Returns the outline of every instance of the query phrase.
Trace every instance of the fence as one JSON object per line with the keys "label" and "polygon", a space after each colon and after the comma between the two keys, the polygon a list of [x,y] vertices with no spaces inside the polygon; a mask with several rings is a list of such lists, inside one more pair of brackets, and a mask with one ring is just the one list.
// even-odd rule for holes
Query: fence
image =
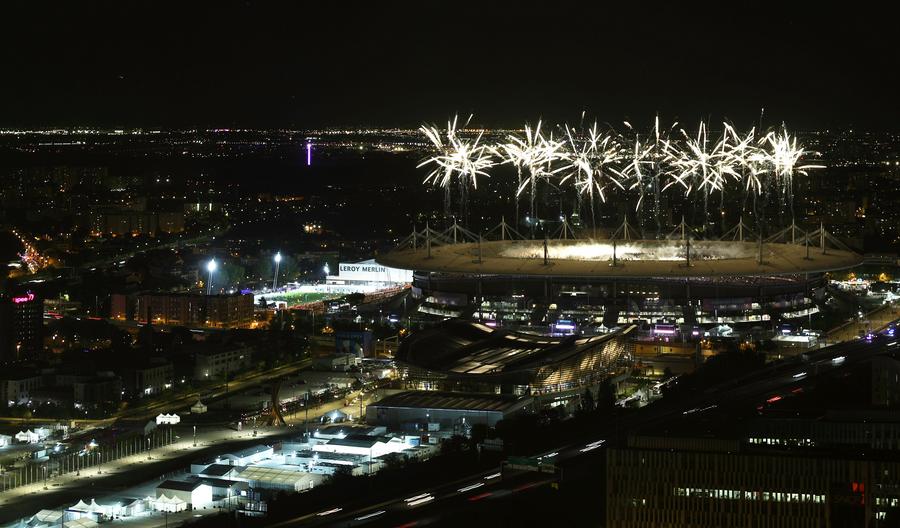
{"label": "fence", "polygon": [[96,467],[98,474],[102,473],[104,464],[110,463],[122,458],[150,452],[154,450],[171,444],[175,437],[171,427],[164,429],[155,431],[147,435],[136,435],[123,439],[117,440],[114,444],[107,446],[99,444],[86,446],[85,449],[76,453],[50,454],[49,459],[41,462],[29,462],[26,466],[13,470],[0,472],[0,492],[8,491],[21,486],[25,486],[43,481],[45,489],[53,478],[72,473],[79,475],[83,471]]}

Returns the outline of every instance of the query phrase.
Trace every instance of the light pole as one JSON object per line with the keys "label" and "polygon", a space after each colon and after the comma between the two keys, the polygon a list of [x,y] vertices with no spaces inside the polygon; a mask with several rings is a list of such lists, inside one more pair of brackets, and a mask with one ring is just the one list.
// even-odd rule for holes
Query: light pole
{"label": "light pole", "polygon": [[212,295],[212,283],[213,275],[217,268],[217,264],[214,259],[210,259],[206,267],[208,272],[207,291],[207,295]]}
{"label": "light pole", "polygon": [[277,289],[277,283],[279,271],[279,266],[282,259],[282,255],[281,255],[280,251],[275,254],[274,258],[275,266],[275,271],[273,281],[273,291]]}

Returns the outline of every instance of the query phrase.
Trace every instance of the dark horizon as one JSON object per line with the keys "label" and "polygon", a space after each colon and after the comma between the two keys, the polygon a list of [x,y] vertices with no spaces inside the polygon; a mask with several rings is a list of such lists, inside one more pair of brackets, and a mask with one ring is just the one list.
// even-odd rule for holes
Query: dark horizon
{"label": "dark horizon", "polygon": [[793,6],[757,5],[751,10],[725,11],[703,6],[658,6],[642,9],[557,3],[552,10],[537,4],[488,5],[445,3],[369,7],[349,4],[304,6],[238,3],[214,10],[211,5],[142,3],[125,5],[97,2],[88,4],[7,7],[2,53],[7,81],[0,89],[0,128],[38,128],[82,126],[144,128],[228,127],[305,129],[342,126],[413,127],[423,122],[442,122],[450,115],[475,113],[474,124],[492,127],[520,127],[526,120],[577,121],[585,110],[601,122],[617,123],[625,119],[648,124],[658,112],[666,122],[728,119],[740,125],[757,124],[761,108],[765,110],[764,126],[786,122],[791,129],[853,128],[878,131],[894,129],[900,111],[894,94],[900,56],[886,17],[818,5],[814,12]]}

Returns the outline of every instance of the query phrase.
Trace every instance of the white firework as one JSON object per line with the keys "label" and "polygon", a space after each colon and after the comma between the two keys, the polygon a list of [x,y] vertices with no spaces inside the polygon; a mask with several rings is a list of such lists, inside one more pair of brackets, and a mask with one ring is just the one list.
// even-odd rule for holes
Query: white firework
{"label": "white firework", "polygon": [[807,170],[812,169],[825,168],[821,165],[811,164],[798,165],[805,154],[812,154],[799,146],[796,136],[789,135],[786,127],[782,126],[780,133],[772,131],[762,138],[761,142],[765,142],[770,149],[768,153],[772,171],[775,177],[781,180],[786,184],[790,184],[795,173],[808,176]]}
{"label": "white firework", "polygon": [[515,195],[516,199],[526,190],[530,190],[530,212],[533,217],[535,213],[535,201],[539,182],[548,180],[558,172],[559,168],[554,168],[554,164],[563,158],[562,151],[564,143],[553,139],[552,133],[548,138],[544,136],[541,131],[542,122],[539,120],[534,128],[526,123],[524,136],[510,135],[507,141],[494,151],[500,154],[506,163],[513,164],[518,169],[519,179]]}
{"label": "white firework", "polygon": [[[419,163],[418,167],[429,165],[434,166],[425,179],[425,183],[430,183],[445,190],[445,205],[449,210],[449,199],[451,187],[456,183],[460,189],[461,211],[465,216],[465,211],[468,188],[477,189],[478,178],[490,176],[486,170],[496,164],[491,149],[480,143],[484,132],[479,132],[475,138],[468,139],[461,136],[462,130],[457,128],[458,115],[451,120],[448,120],[447,129],[442,131],[433,126],[424,126],[420,129],[435,149],[435,154]],[[470,117],[463,128],[469,123]]]}
{"label": "white firework", "polygon": [[715,191],[723,191],[728,175],[738,180],[741,177],[729,156],[727,150],[727,134],[717,141],[710,140],[706,123],[701,122],[696,135],[692,138],[682,128],[681,132],[684,138],[679,148],[670,143],[670,158],[675,168],[672,174],[672,180],[663,188],[665,189],[677,183],[684,187],[686,197],[694,190],[708,195]]}
{"label": "white firework", "polygon": [[661,190],[659,181],[671,172],[672,153],[674,149],[673,145],[669,138],[669,132],[677,126],[676,122],[666,131],[661,130],[659,118],[657,115],[652,131],[647,136],[642,138],[641,134],[633,128],[629,122],[624,122],[627,129],[634,135],[630,141],[631,146],[628,150],[627,162],[622,169],[623,176],[630,182],[628,189],[633,191],[637,190],[638,198],[635,205],[635,211],[640,211],[647,191],[652,191],[656,210],[658,215]]}
{"label": "white firework", "polygon": [[567,141],[562,152],[564,163],[560,170],[564,175],[559,182],[561,186],[571,179],[579,200],[587,200],[590,208],[592,220],[594,220],[595,198],[598,197],[602,203],[606,202],[606,189],[611,186],[624,190],[625,188],[622,182],[624,178],[618,166],[622,159],[622,148],[611,134],[600,132],[598,125],[595,121],[593,126],[585,132],[578,132],[571,128],[566,128]]}
{"label": "white firework", "polygon": [[[449,213],[451,189],[459,187],[461,214],[465,216],[468,190],[478,188],[480,178],[489,176],[490,170],[497,163],[512,164],[516,169],[517,179],[512,197],[518,219],[519,201],[524,194],[529,196],[531,217],[537,216],[536,201],[543,188],[556,187],[562,204],[565,196],[576,196],[579,209],[589,204],[593,219],[595,204],[608,202],[612,189],[634,196],[635,210],[642,220],[656,219],[658,236],[661,231],[662,214],[661,195],[665,192],[678,192],[688,204],[701,198],[707,221],[709,196],[718,193],[723,222],[725,217],[725,193],[734,188],[743,192],[744,202],[752,195],[755,215],[757,196],[763,196],[761,212],[764,218],[770,189],[778,189],[785,203],[793,201],[793,177],[823,166],[805,162],[809,153],[784,126],[763,135],[757,130],[739,131],[729,123],[724,123],[721,135],[713,134],[703,121],[692,135],[676,125],[662,127],[658,116],[650,130],[639,132],[626,121],[626,133],[621,135],[610,129],[602,130],[595,121],[590,128],[559,127],[562,133],[547,133],[543,122],[525,126],[523,133],[511,134],[498,143],[486,144],[482,133],[466,133],[467,122],[461,125],[455,116],[444,130],[430,125],[420,128],[435,152],[418,165],[430,168],[424,183],[445,189],[445,205]],[[651,197],[654,203],[653,214],[643,214]]]}

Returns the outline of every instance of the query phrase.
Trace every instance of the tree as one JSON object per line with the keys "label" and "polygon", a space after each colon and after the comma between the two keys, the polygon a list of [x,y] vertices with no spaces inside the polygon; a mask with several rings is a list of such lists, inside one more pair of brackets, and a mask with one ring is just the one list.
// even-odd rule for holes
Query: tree
{"label": "tree", "polygon": [[365,298],[365,295],[361,293],[352,293],[345,296],[345,301],[352,305],[358,305],[364,302]]}
{"label": "tree", "polygon": [[231,285],[236,286],[243,282],[246,277],[246,269],[242,266],[228,262],[224,263],[224,271],[227,275],[228,281]]}
{"label": "tree", "polygon": [[471,437],[472,445],[476,446],[481,443],[487,438],[488,432],[488,426],[483,423],[477,423],[472,425],[470,433]]}
{"label": "tree", "polygon": [[595,411],[595,403],[593,395],[589,387],[588,386],[582,396],[581,405],[582,410],[589,413]]}
{"label": "tree", "polygon": [[615,405],[616,399],[615,388],[611,381],[607,379],[600,386],[598,390],[596,408],[602,411],[612,409]]}
{"label": "tree", "polygon": [[[275,269],[274,254],[266,253],[260,255],[254,268],[254,276],[266,282],[271,286],[274,276]],[[298,267],[297,261],[287,254],[282,254],[281,260],[278,266],[278,283],[279,285],[296,279]]]}
{"label": "tree", "polygon": [[382,457],[386,470],[402,469],[406,464],[407,461],[405,456],[399,453],[391,453]]}

